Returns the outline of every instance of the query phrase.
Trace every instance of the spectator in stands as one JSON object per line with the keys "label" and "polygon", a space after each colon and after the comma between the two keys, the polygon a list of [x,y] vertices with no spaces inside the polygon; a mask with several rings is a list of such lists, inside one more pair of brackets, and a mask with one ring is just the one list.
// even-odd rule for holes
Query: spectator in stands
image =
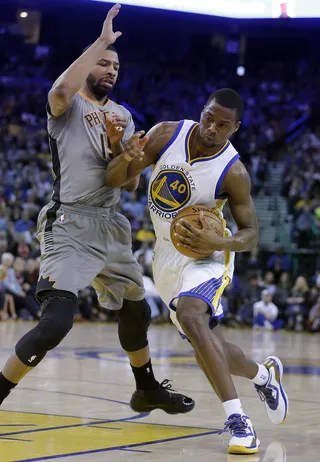
{"label": "spectator in stands", "polygon": [[271,255],[267,261],[267,262],[266,266],[268,270],[272,271],[275,276],[275,279],[278,280],[283,272],[289,273],[291,266],[290,258],[284,253],[284,249],[282,247],[277,250],[276,254]]}
{"label": "spectator in stands", "polygon": [[263,328],[269,330],[275,330],[280,328],[284,323],[278,320],[278,308],[272,301],[272,294],[268,290],[264,290],[261,295],[262,295],[262,299],[253,305],[254,315],[254,328]]}
{"label": "spectator in stands", "polygon": [[91,294],[91,289],[90,287],[86,287],[85,289],[79,291],[78,295],[78,299],[79,303],[78,308],[79,312],[75,313],[75,317],[74,320],[77,321],[84,321],[82,320],[92,321],[93,319],[93,302]]}
{"label": "spectator in stands", "polygon": [[316,304],[314,304],[310,311],[307,326],[309,331],[312,332],[320,332],[320,296],[319,294]]}
{"label": "spectator in stands", "polygon": [[290,294],[287,300],[287,312],[288,322],[287,327],[291,330],[299,331],[303,330],[305,318],[306,318],[309,300],[309,287],[306,278],[300,275],[296,280],[294,285],[291,290]]}
{"label": "spectator in stands", "polygon": [[41,253],[40,252],[40,246],[39,241],[35,238],[33,238],[30,244],[30,251],[31,249],[30,257],[31,259],[35,259],[39,257],[40,257]]}
{"label": "spectator in stands", "polygon": [[273,301],[277,306],[279,310],[278,317],[286,322],[287,318],[286,316],[287,304],[287,300],[289,297],[292,285],[289,272],[283,272],[280,277],[280,279],[277,285],[276,290],[273,296]]}
{"label": "spectator in stands", "polygon": [[16,257],[13,264],[13,268],[15,273],[15,276],[17,280],[23,289],[24,279],[25,263],[24,259],[20,257]]}
{"label": "spectator in stands", "polygon": [[253,270],[259,271],[262,269],[262,265],[260,257],[260,249],[257,247],[251,251],[250,254],[249,258],[247,261],[246,265],[246,269],[250,271],[255,271]]}
{"label": "spectator in stands", "polygon": [[24,232],[20,233],[14,233],[14,242],[11,248],[12,252],[16,255],[25,259],[29,258],[31,253],[31,247],[29,243],[28,243],[31,238],[31,234],[28,232],[25,233]]}
{"label": "spectator in stands", "polygon": [[311,281],[312,285],[314,285],[320,292],[320,270],[317,270],[314,276],[313,276]]}
{"label": "spectator in stands", "polygon": [[14,262],[14,258],[12,254],[8,253],[4,253],[1,258],[1,262],[7,271],[7,275],[3,282],[6,294],[12,295],[15,304],[15,308],[19,311],[25,308],[29,312],[33,319],[39,319],[40,315],[39,306],[33,297],[28,295],[23,289],[21,285],[16,277],[14,269],[12,267]]}
{"label": "spectator in stands", "polygon": [[18,220],[15,225],[15,231],[19,233],[25,233],[30,232],[31,229],[34,225],[33,221],[29,219],[29,214],[28,210],[25,210],[22,212],[21,219]]}
{"label": "spectator in stands", "polygon": [[13,297],[11,295],[7,294],[3,283],[4,280],[7,276],[7,272],[6,268],[2,265],[0,265],[0,320],[7,320],[10,313],[11,318],[15,320],[17,317],[15,310],[15,306]]}
{"label": "spectator in stands", "polygon": [[268,192],[267,184],[268,174],[268,164],[267,159],[264,154],[260,154],[258,158],[258,161],[256,166],[256,170],[253,182],[253,194],[255,195],[259,195],[260,193],[264,194],[264,193]]}
{"label": "spectator in stands", "polygon": [[263,282],[261,281],[257,272],[252,272],[249,276],[249,282],[245,284],[243,292],[243,303],[238,312],[236,318],[237,321],[246,325],[252,325],[253,319],[253,306],[257,301],[261,300],[261,295],[262,291],[266,288]]}
{"label": "spectator in stands", "polygon": [[125,202],[122,206],[122,210],[125,212],[130,213],[131,216],[134,217],[139,220],[143,220],[144,210],[144,206],[142,203],[138,201],[137,192],[135,191],[130,194],[130,198],[129,202]]}
{"label": "spectator in stands", "polygon": [[34,259],[28,259],[25,266],[24,279],[24,283],[28,285],[28,294],[32,294],[35,295],[36,291],[36,287],[39,274],[39,267],[38,262]]}
{"label": "spectator in stands", "polygon": [[138,260],[141,255],[143,255],[143,262],[146,275],[151,276],[152,276],[152,265],[153,251],[154,241],[152,240],[146,240],[142,242],[140,249],[134,252],[134,257]]}
{"label": "spectator in stands", "polygon": [[140,229],[137,233],[136,237],[137,241],[143,242],[147,241],[148,242],[154,242],[155,238],[155,235],[152,229],[152,225],[150,221],[148,220],[144,220],[142,229]]}
{"label": "spectator in stands", "polygon": [[223,296],[222,303],[223,301],[224,318],[222,319],[222,323],[228,326],[233,327],[239,327],[239,321],[237,321],[237,315],[242,305],[242,287],[239,279],[236,273],[233,277],[232,282],[228,285],[224,291]]}
{"label": "spectator in stands", "polygon": [[263,282],[265,287],[272,295],[273,296],[276,290],[275,277],[274,273],[271,271],[267,271],[264,276]]}
{"label": "spectator in stands", "polygon": [[315,219],[308,205],[304,205],[302,213],[298,216],[294,229],[294,234],[296,238],[297,242],[298,248],[302,248],[305,249],[310,248],[312,241],[314,237]]}

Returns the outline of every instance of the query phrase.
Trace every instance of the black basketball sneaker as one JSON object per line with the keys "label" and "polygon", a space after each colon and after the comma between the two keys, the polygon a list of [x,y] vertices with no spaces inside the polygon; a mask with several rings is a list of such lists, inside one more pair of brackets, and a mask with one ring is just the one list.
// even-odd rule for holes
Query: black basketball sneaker
{"label": "black basketball sneaker", "polygon": [[175,392],[167,379],[161,383],[157,389],[151,390],[136,390],[133,394],[130,402],[130,406],[133,411],[141,413],[150,412],[156,409],[161,409],[168,414],[174,414],[187,413],[193,410],[195,406],[194,400],[182,394]]}

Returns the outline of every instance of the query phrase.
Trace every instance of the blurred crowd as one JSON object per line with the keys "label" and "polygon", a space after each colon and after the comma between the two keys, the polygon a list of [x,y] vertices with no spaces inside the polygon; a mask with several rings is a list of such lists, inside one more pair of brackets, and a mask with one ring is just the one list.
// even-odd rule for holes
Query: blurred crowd
{"label": "blurred crowd", "polygon": [[250,255],[244,257],[231,284],[226,288],[223,299],[224,310],[226,314],[224,321],[227,325],[235,327],[240,326],[252,326],[257,329],[277,330],[282,328],[299,332],[305,330],[312,332],[320,332],[320,271],[308,279],[305,275],[299,275],[292,280],[292,261],[280,248],[275,254],[270,253],[263,265],[257,248]]}
{"label": "blurred crowd", "polygon": [[[129,103],[138,127],[148,128],[161,120],[197,119],[209,94],[217,88],[230,86],[238,90],[247,103],[242,128],[234,141],[252,175],[254,195],[262,191],[269,194],[267,181],[268,169],[268,147],[280,143],[289,127],[298,120],[308,115],[318,85],[313,85],[317,72],[303,62],[298,62],[290,70],[281,62],[268,63],[258,70],[248,68],[246,77],[231,76],[223,69],[217,74],[217,62],[211,57],[200,62],[194,73],[194,60],[171,60],[160,54],[155,56],[139,50],[122,64],[121,76],[116,91],[116,101]],[[34,297],[40,261],[40,250],[36,235],[36,224],[39,211],[50,199],[52,184],[51,163],[46,128],[46,97],[54,76],[49,75],[46,60],[43,56],[18,54],[9,54],[0,49],[0,173],[2,181],[0,187],[0,319],[38,319],[39,306]],[[232,284],[226,290],[223,302],[227,314],[224,322],[230,325],[252,325],[256,328],[276,329],[281,328],[319,330],[320,304],[320,272],[309,281],[301,275],[294,281],[290,281],[291,263],[286,255],[271,255],[264,268],[254,252],[248,258],[239,260],[238,269],[245,278],[236,275]],[[288,198],[289,210],[294,222],[292,237],[303,248],[311,247],[320,230],[320,134],[308,131],[288,146],[282,194]],[[155,322],[168,322],[168,311],[161,301],[154,286],[151,267],[153,242],[155,237],[149,217],[147,203],[147,186],[151,173],[151,169],[144,171],[138,190],[133,193],[123,193],[119,209],[131,222],[133,250],[143,272],[147,299],[152,309],[152,316]],[[94,291],[89,287],[80,292],[78,320],[116,320],[116,313],[101,311]]]}
{"label": "blurred crowd", "polygon": [[292,238],[297,244],[298,248],[310,248],[315,247],[320,248],[320,128],[315,132],[309,130],[289,147],[288,151],[283,179],[282,194],[288,198],[288,211],[293,220]]}

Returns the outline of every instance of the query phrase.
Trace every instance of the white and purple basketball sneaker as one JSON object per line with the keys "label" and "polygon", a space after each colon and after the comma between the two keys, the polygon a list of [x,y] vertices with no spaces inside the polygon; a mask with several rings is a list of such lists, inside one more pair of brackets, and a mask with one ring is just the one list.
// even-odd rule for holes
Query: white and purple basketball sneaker
{"label": "white and purple basketball sneaker", "polygon": [[289,407],[289,403],[287,395],[282,385],[283,367],[282,363],[279,358],[270,355],[263,364],[267,369],[269,373],[269,376],[266,384],[261,386],[255,384],[255,387],[261,399],[265,404],[270,420],[275,424],[282,424],[285,420],[287,416]]}
{"label": "white and purple basketball sneaker", "polygon": [[244,415],[236,414],[232,414],[225,423],[225,427],[219,434],[229,431],[231,435],[231,438],[229,442],[228,449],[228,454],[253,454],[259,451],[260,442],[257,436],[253,426],[248,416]]}

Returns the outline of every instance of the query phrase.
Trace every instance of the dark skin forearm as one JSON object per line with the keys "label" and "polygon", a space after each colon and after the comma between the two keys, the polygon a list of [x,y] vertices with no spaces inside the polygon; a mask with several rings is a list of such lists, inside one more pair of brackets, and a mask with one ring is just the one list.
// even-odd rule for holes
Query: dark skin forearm
{"label": "dark skin forearm", "polygon": [[[124,183],[122,186],[126,191],[130,192],[134,191],[138,188],[140,180],[140,175],[139,175],[134,178]],[[111,145],[112,155],[113,159],[117,158],[119,156],[124,152],[124,148],[122,142],[121,144],[121,141]]]}
{"label": "dark skin forearm", "polygon": [[249,176],[242,165],[239,163],[234,165],[234,172],[230,172],[230,175],[227,175],[223,186],[229,197],[229,205],[231,213],[238,226],[239,231],[232,236],[223,239],[222,250],[238,252],[244,252],[253,250],[258,245],[259,231],[258,224],[253,201],[250,194],[251,184]]}
{"label": "dark skin forearm", "polygon": [[130,164],[125,158],[123,153],[116,157],[111,160],[105,172],[105,183],[107,186],[115,188],[124,186],[127,183],[134,178],[133,176],[130,178],[128,169]]}
{"label": "dark skin forearm", "polygon": [[256,229],[252,228],[246,228],[240,230],[233,236],[222,239],[221,244],[217,250],[223,250],[235,252],[245,252],[253,250],[257,246],[258,240],[258,234]]}
{"label": "dark skin forearm", "polygon": [[118,156],[123,153],[124,149],[123,145],[121,141],[111,144],[112,156],[112,158],[114,158]]}

